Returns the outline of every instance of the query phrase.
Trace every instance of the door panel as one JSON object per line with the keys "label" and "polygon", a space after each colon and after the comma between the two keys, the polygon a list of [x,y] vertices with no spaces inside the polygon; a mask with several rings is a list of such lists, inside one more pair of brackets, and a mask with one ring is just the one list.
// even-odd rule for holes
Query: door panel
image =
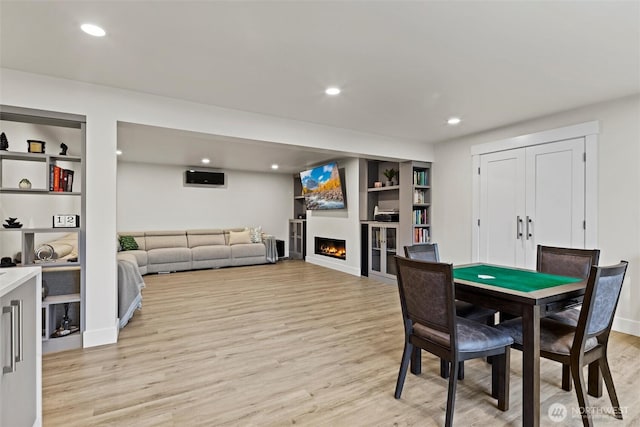
{"label": "door panel", "polygon": [[480,262],[504,265],[520,265],[524,260],[523,240],[519,235],[517,218],[524,219],[525,209],[524,184],[525,156],[524,149],[487,154],[481,156],[481,194],[480,213],[481,217],[480,236]]}
{"label": "door panel", "polygon": [[530,221],[529,228],[531,236],[526,241],[526,268],[536,268],[536,248],[538,244],[552,246],[584,248],[585,240],[585,233],[583,226],[585,208],[584,201],[585,190],[584,185],[584,140],[582,138],[573,140],[535,146],[527,148],[526,165],[527,184],[526,197],[526,215]]}

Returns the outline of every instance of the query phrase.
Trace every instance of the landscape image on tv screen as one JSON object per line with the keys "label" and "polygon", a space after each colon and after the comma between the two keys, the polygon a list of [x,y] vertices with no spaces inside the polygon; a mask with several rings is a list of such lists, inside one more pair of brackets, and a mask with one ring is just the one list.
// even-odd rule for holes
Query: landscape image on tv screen
{"label": "landscape image on tv screen", "polygon": [[307,209],[311,210],[320,209],[341,209],[345,208],[344,195],[338,169],[337,163],[333,162],[328,164],[311,169],[300,173],[304,196]]}

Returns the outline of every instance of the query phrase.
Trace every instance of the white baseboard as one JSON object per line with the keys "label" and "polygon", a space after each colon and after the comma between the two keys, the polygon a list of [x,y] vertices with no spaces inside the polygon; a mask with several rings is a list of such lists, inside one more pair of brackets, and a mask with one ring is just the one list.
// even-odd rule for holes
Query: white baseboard
{"label": "white baseboard", "polygon": [[343,272],[349,274],[357,276],[361,276],[361,271],[359,267],[355,267],[344,264],[344,261],[337,260],[333,261],[332,259],[325,257],[318,257],[311,255],[307,255],[305,260],[310,263]]}
{"label": "white baseboard", "polygon": [[119,322],[117,318],[114,327],[92,330],[85,330],[83,334],[83,348],[93,347],[103,345],[109,344],[113,344],[117,342],[119,330],[118,326]]}
{"label": "white baseboard", "polygon": [[640,321],[615,317],[612,325],[612,329],[616,331],[636,336],[640,336]]}

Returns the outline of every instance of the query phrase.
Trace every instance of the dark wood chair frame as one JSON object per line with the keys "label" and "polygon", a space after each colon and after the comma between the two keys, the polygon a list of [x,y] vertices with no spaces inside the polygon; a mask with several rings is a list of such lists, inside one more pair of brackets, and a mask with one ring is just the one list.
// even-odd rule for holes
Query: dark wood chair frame
{"label": "dark wood chair frame", "polygon": [[[398,285],[405,332],[405,343],[395,391],[395,398],[400,399],[410,360],[414,352],[414,348],[423,349],[450,363],[452,372],[448,380],[448,387],[445,426],[452,427],[459,362],[475,358],[493,356],[492,371],[492,396],[498,399],[498,408],[504,411],[508,410],[509,404],[510,346],[485,351],[473,352],[459,352],[457,342],[457,320],[454,295],[453,268],[452,264],[437,263],[413,260],[396,256]],[[412,268],[427,269],[444,275],[446,283],[446,298],[447,328],[443,327],[415,317],[408,311],[403,284],[403,271],[405,267]],[[415,321],[423,325],[449,335],[450,344],[448,347],[414,334],[413,327]]]}
{"label": "dark wood chair frame", "polygon": [[[612,326],[615,310],[619,301],[620,291],[618,294],[606,327],[598,331],[589,333],[588,328],[591,323],[596,292],[601,278],[622,275],[623,282],[628,263],[622,260],[620,264],[609,267],[592,267],[589,277],[586,291],[571,350],[569,355],[554,353],[541,350],[541,357],[557,361],[569,367],[575,387],[584,427],[593,427],[593,422],[590,413],[583,372],[583,367],[587,365],[593,366],[601,372],[614,410],[614,416],[618,419],[622,419],[622,414],[607,357],[608,340]],[[595,337],[599,343],[593,348],[585,352],[585,343],[590,337]]]}
{"label": "dark wood chair frame", "polygon": [[[438,244],[436,243],[427,243],[425,244],[418,244],[404,247],[405,257],[411,259],[434,262],[440,262]],[[421,350],[419,347],[415,347],[411,360],[411,372],[416,375],[421,374]],[[449,369],[449,363],[445,360],[441,359],[440,364],[440,376],[443,378],[448,378],[450,374]],[[464,380],[464,363],[462,360],[459,364],[457,374],[459,380]],[[493,316],[489,316],[483,321],[488,325],[493,326],[495,323]],[[491,358],[488,358],[488,362],[491,363]]]}
{"label": "dark wood chair frame", "polygon": [[[557,247],[537,245],[537,259],[536,270],[545,273],[579,277],[586,280],[589,276],[592,266],[597,266],[599,262],[600,250],[596,249],[582,249]],[[602,397],[602,378],[596,362],[592,365],[589,365],[589,394],[595,397]],[[545,262],[545,255],[570,256],[583,261],[578,265],[569,265],[563,264],[558,268]],[[569,366],[563,364],[562,371],[562,390],[571,391],[572,387],[571,372]]]}

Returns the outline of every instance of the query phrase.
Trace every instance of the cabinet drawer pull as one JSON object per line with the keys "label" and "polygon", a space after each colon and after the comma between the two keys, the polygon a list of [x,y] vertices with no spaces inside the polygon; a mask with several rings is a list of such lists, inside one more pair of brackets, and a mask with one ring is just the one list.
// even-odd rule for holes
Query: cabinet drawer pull
{"label": "cabinet drawer pull", "polygon": [[16,362],[21,362],[24,360],[23,349],[23,336],[24,338],[23,329],[23,300],[11,300],[11,306],[17,307],[17,324],[18,328],[17,341],[17,353],[15,357]]}
{"label": "cabinet drawer pull", "polygon": [[9,313],[10,315],[10,329],[11,331],[10,336],[10,362],[9,366],[3,366],[3,374],[15,372],[16,368],[16,338],[15,334],[16,318],[16,307],[12,305],[10,306],[6,306],[2,308],[2,314]]}

